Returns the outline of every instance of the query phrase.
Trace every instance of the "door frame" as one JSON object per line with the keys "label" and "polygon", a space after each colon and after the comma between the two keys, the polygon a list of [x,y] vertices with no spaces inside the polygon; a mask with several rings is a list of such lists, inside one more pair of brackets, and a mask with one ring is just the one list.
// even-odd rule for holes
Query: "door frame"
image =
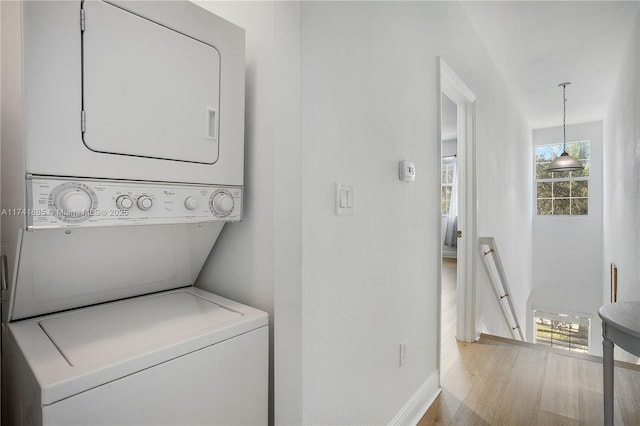
{"label": "door frame", "polygon": [[[441,155],[442,135],[442,94],[446,95],[457,105],[458,171],[458,183],[459,187],[458,204],[459,211],[458,228],[462,233],[462,237],[458,239],[457,294],[457,320],[456,339],[465,342],[477,341],[476,324],[476,258],[474,249],[477,239],[477,200],[476,177],[476,153],[475,149],[476,133],[476,97],[464,82],[442,58],[438,56],[438,80],[439,146],[438,151]],[[442,323],[441,304],[438,304],[438,353],[440,349]],[[438,215],[438,251],[442,257],[442,243],[440,239],[442,222],[441,211]],[[440,272],[438,288],[440,296],[442,292],[442,276]],[[440,352],[438,358],[438,368],[440,368]],[[442,191],[438,191],[439,197]]]}

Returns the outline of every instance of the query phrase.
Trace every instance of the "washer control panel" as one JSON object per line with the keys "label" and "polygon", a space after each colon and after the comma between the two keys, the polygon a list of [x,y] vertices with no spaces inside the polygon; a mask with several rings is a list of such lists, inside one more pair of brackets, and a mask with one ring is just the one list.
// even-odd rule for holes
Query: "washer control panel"
{"label": "washer control panel", "polygon": [[83,227],[154,224],[195,223],[217,221],[233,222],[242,220],[242,187],[179,184],[91,179],[27,176],[27,206],[26,213],[28,230],[66,227]]}

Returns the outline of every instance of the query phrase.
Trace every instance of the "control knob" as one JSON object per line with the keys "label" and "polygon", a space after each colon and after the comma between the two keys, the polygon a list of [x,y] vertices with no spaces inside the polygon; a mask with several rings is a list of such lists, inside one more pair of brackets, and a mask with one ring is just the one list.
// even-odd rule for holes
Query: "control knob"
{"label": "control knob", "polygon": [[198,206],[198,202],[197,198],[193,196],[190,196],[186,198],[184,202],[185,207],[189,210],[195,210]]}
{"label": "control knob", "polygon": [[79,189],[70,189],[59,194],[56,204],[59,209],[68,212],[69,216],[81,215],[83,211],[87,211],[91,208],[92,202],[91,196],[84,191],[78,188]]}
{"label": "control knob", "polygon": [[142,195],[137,198],[137,205],[139,209],[144,211],[149,210],[152,206],[153,202],[151,197],[147,195]]}
{"label": "control knob", "polygon": [[62,184],[54,188],[49,196],[49,206],[53,208],[55,216],[59,219],[66,222],[82,222],[88,218],[97,205],[97,199],[95,193],[87,186],[81,183],[72,182]]}
{"label": "control knob", "polygon": [[233,197],[229,191],[225,190],[219,190],[213,194],[210,200],[210,207],[215,216],[220,217],[225,217],[229,215],[233,210],[234,206],[234,201]]}
{"label": "control knob", "polygon": [[134,203],[131,197],[127,195],[120,195],[116,200],[116,205],[119,209],[124,210],[128,210],[132,207]]}

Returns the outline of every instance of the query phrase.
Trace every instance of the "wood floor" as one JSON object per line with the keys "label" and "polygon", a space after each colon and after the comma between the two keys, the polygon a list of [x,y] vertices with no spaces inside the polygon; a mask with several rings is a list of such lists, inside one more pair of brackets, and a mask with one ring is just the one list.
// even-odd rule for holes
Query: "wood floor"
{"label": "wood floor", "polygon": [[459,358],[458,348],[455,336],[457,323],[456,296],[457,259],[453,258],[442,258],[442,284],[441,307],[442,324],[441,337],[441,362],[440,367],[443,376]]}
{"label": "wood floor", "polygon": [[[598,425],[603,424],[602,368],[601,363],[566,355],[555,350],[533,349],[526,346],[512,345],[485,338],[476,343],[456,343],[459,357],[442,377],[442,392],[420,422],[420,426],[437,424],[464,425]],[[640,425],[640,370],[615,367],[615,400],[614,404],[615,424]]]}

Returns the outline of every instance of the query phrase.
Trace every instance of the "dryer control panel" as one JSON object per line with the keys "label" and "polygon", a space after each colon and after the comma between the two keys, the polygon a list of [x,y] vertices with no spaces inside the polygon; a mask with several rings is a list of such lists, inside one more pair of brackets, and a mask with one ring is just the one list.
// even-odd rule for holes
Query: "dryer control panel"
{"label": "dryer control panel", "polygon": [[242,187],[114,180],[47,177],[28,175],[27,180],[27,208],[23,213],[27,219],[27,230],[48,229],[71,227],[94,227],[128,225],[163,224],[240,221],[242,217]]}

